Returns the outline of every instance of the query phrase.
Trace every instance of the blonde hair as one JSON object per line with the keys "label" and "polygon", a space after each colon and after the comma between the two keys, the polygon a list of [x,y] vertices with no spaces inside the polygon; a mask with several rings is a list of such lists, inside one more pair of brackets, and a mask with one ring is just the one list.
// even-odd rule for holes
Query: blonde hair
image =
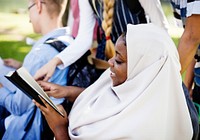
{"label": "blonde hair", "polygon": [[55,14],[56,16],[60,15],[61,17],[63,15],[66,8],[67,2],[69,0],[44,0],[47,5],[47,9],[50,16]]}
{"label": "blonde hair", "polygon": [[115,0],[103,0],[104,4],[103,19],[102,23],[102,27],[105,33],[106,39],[105,54],[107,58],[108,59],[112,58],[115,54],[114,45],[112,41],[110,36],[112,31],[112,25],[113,21],[114,11]]}

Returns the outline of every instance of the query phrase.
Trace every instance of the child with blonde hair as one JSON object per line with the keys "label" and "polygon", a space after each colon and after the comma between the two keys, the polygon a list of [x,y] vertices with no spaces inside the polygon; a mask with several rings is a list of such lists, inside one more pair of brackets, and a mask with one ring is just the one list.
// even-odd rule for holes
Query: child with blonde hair
{"label": "child with blonde hair", "polygon": [[[2,137],[2,139],[18,140],[25,139],[23,140],[30,139],[35,140],[46,139],[50,140],[53,139],[53,135],[39,109],[34,105],[29,97],[27,97],[25,93],[22,93],[22,91],[16,88],[11,90],[7,87],[5,79],[1,76],[0,81],[1,85],[0,90],[0,134]],[[29,0],[28,2],[29,8],[28,6],[30,21],[32,24],[35,33],[41,34],[42,36],[33,46],[30,52],[26,56],[23,62],[22,66],[28,70],[31,75],[34,75],[38,69],[39,69],[48,62],[59,53],[58,51],[46,42],[49,38],[53,38],[63,42],[66,46],[70,44],[73,40],[70,34],[69,28],[63,27],[62,22],[62,16],[65,9],[66,3],[67,0]],[[54,73],[48,81],[54,83],[61,85],[67,85],[67,80],[68,68],[63,69],[56,69]],[[63,102],[64,98],[57,99],[50,97],[55,104],[60,104]],[[15,66],[9,65],[16,69],[22,65]],[[13,60],[9,60],[10,63]]]}

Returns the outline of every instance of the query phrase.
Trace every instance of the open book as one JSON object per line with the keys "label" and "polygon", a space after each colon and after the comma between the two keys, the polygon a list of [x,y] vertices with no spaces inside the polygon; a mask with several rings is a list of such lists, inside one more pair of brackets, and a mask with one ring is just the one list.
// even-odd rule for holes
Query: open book
{"label": "open book", "polygon": [[63,113],[58,110],[57,106],[53,103],[49,97],[43,90],[40,86],[29,73],[24,67],[22,67],[15,71],[10,71],[5,77],[9,80],[16,86],[26,94],[30,98],[35,100],[42,105],[45,106],[41,99],[40,100],[39,96],[41,97],[54,109],[62,116],[64,117]]}

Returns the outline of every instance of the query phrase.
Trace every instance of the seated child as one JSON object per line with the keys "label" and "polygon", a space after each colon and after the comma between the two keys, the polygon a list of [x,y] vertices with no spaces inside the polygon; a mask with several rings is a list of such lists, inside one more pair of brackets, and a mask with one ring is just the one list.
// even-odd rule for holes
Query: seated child
{"label": "seated child", "polygon": [[[50,38],[55,38],[61,41],[66,45],[69,45],[73,40],[68,27],[62,27],[62,15],[65,9],[66,4],[66,0],[47,0],[43,1],[39,0],[29,0],[29,6],[28,8],[29,12],[30,20],[33,26],[34,31],[43,35],[33,46],[30,52],[26,56],[23,62],[22,66],[28,70],[31,75],[34,75],[38,69],[39,69],[59,53],[55,48],[45,42]],[[52,135],[46,131],[43,127],[45,122],[41,113],[39,109],[35,107],[30,98],[27,96],[20,90],[15,87],[10,88],[10,84],[1,76],[0,81],[1,85],[0,92],[0,106],[1,112],[10,112],[0,116],[1,120],[1,124],[0,128],[5,131],[0,131],[0,134],[3,135],[3,139],[30,139],[34,140],[45,139],[52,139]],[[67,85],[67,78],[68,68],[65,69],[56,69],[56,73],[49,79],[50,82],[55,83],[61,85]],[[59,99],[51,98],[55,104],[60,104],[63,102],[64,98]],[[1,65],[1,70],[5,73],[13,69]],[[51,135],[51,138],[47,137]]]}

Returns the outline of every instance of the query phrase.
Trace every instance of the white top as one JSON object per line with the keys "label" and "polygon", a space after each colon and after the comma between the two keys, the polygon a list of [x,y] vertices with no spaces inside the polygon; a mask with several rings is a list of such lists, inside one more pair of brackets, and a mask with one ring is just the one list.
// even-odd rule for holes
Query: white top
{"label": "white top", "polygon": [[126,38],[128,62],[127,67],[127,80],[123,83],[113,88],[110,76],[110,69],[106,70],[98,80],[84,91],[76,100],[69,115],[69,135],[72,140],[105,140],[109,139],[144,140],[191,140],[193,134],[192,123],[182,87],[182,81],[180,73],[180,66],[179,59],[176,47],[168,34],[162,29],[152,24],[141,24],[137,25],[128,25]]}
{"label": "white top", "polygon": [[198,14],[199,16],[200,12],[200,1],[196,0],[192,2],[188,2],[187,5],[187,17],[191,16],[193,14]]}
{"label": "white top", "polygon": [[[88,0],[79,0],[80,18],[80,22],[78,34],[74,42],[70,45],[64,50],[59,54],[56,56],[64,63],[58,67],[60,68],[64,68],[75,62],[78,59],[88,50],[89,50],[92,44],[93,35],[93,31],[95,24],[95,16],[93,11],[90,5]],[[151,21],[157,25],[166,29],[167,29],[168,23],[163,11],[162,10],[161,4],[159,0],[148,0],[148,2],[145,0],[139,0],[147,15],[149,16]]]}

